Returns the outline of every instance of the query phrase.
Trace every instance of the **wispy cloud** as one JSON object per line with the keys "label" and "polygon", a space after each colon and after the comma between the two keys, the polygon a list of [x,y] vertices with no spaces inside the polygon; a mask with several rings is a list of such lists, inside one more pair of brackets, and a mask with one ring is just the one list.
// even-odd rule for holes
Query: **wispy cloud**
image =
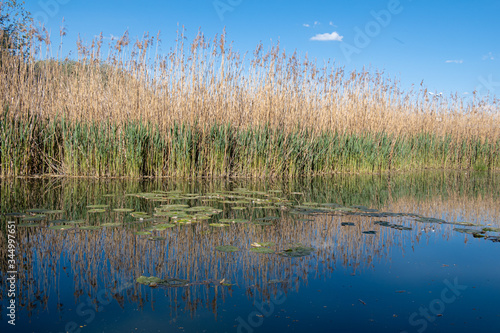
{"label": "wispy cloud", "polygon": [[463,60],[446,60],[445,63],[451,63],[462,64],[463,62]]}
{"label": "wispy cloud", "polygon": [[307,28],[311,27],[310,26],[309,24],[305,23],[302,25]]}
{"label": "wispy cloud", "polygon": [[342,41],[343,37],[344,36],[341,36],[336,32],[335,31],[331,33],[318,34],[310,38],[311,41]]}
{"label": "wispy cloud", "polygon": [[331,26],[336,27],[338,26],[334,24],[333,21],[330,21],[329,24]]}
{"label": "wispy cloud", "polygon": [[488,52],[488,54],[484,55],[482,58],[482,60],[493,60],[495,59],[493,54],[491,53],[493,52]]}

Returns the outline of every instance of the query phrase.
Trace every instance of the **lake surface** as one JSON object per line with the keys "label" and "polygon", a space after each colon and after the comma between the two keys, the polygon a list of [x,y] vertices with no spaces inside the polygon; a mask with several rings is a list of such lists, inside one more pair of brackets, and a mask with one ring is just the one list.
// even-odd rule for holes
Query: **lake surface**
{"label": "lake surface", "polygon": [[[138,180],[100,180],[55,178],[0,180],[1,270],[1,332],[274,332],[281,330],[296,332],[496,332],[500,326],[500,174],[427,172],[414,174],[338,176],[287,181],[218,180],[212,181]],[[13,223],[16,233],[15,327],[9,324],[9,265],[7,233]]]}

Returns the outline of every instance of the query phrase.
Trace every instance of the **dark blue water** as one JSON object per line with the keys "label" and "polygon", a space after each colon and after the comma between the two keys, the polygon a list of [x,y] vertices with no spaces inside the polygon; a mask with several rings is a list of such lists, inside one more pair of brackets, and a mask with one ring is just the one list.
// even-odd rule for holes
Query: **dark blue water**
{"label": "dark blue water", "polygon": [[[433,174],[342,177],[299,181],[295,183],[238,181],[227,182],[91,181],[54,179],[2,181],[2,214],[17,212],[29,217],[28,209],[62,209],[62,213],[49,213],[33,227],[26,227],[22,217],[2,215],[2,257],[7,259],[7,220],[16,222],[16,262],[17,268],[15,326],[9,323],[7,306],[12,298],[7,295],[8,261],[2,259],[2,303],[0,328],[2,332],[275,332],[281,330],[301,332],[497,332],[500,325],[500,277],[498,232],[482,229],[499,227],[498,175]],[[152,215],[164,204],[185,204],[190,207],[209,206],[222,210],[208,219],[182,225],[182,219],[169,219],[176,226],[148,235],[135,234],[165,221],[145,218],[141,221],[127,213],[114,213],[112,209],[126,207]],[[187,280],[185,285],[152,287],[135,282],[140,275]],[[315,249],[309,255],[298,257],[282,256],[296,243]],[[251,243],[265,241],[275,243],[270,254],[253,253]],[[208,225],[226,218],[240,218],[248,221],[219,227]],[[90,204],[109,204],[104,213],[88,213]],[[159,200],[128,194],[179,191],[172,194],[158,193]],[[216,251],[218,245],[235,245],[240,251],[232,253]],[[70,230],[52,230],[47,227],[67,224]],[[52,222],[63,218],[69,221],[85,220],[81,223]],[[251,198],[250,202],[230,203],[242,197]],[[101,226],[95,230],[79,229],[85,225]],[[101,227],[110,222],[119,222],[119,226]],[[384,221],[403,230],[374,222]],[[199,196],[194,199],[186,199],[186,193]],[[464,228],[475,230],[467,233],[456,231]],[[164,237],[160,240],[148,240],[152,236]],[[256,203],[257,199],[270,200],[265,203]],[[421,218],[437,218],[432,223]],[[257,221],[270,223],[260,226]]]}

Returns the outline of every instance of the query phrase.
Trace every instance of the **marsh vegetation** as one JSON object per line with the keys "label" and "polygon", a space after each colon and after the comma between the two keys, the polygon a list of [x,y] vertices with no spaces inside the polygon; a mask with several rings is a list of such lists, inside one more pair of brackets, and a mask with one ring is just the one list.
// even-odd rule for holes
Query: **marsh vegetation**
{"label": "marsh vegetation", "polygon": [[373,172],[430,168],[492,170],[500,167],[500,120],[498,98],[475,95],[467,99],[457,96],[432,97],[423,85],[404,90],[397,79],[375,69],[347,72],[344,67],[332,62],[321,64],[295,52],[284,51],[279,44],[266,47],[259,44],[251,55],[233,50],[224,33],[210,40],[200,32],[189,44],[181,31],[174,44],[164,44],[158,36],[145,35],[142,40],[131,41],[127,33],[106,45],[102,35],[90,42],[78,41],[78,57],[72,60],[62,56],[62,46],[52,45],[47,31],[32,32],[29,56],[15,55],[2,51],[0,66],[2,111],[0,117],[1,152],[0,157],[1,176],[44,174],[79,176],[287,176],[329,174],[337,172]]}

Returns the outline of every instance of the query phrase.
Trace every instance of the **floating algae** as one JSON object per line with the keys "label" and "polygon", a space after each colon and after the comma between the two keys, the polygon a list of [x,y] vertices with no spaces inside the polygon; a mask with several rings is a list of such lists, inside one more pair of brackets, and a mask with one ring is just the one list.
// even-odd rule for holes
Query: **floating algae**
{"label": "floating algae", "polygon": [[354,226],[355,224],[351,222],[343,222],[342,221],[341,226]]}
{"label": "floating algae", "polygon": [[369,230],[371,231],[364,231],[361,233],[365,234],[374,235],[376,234],[376,231],[375,231]]}

